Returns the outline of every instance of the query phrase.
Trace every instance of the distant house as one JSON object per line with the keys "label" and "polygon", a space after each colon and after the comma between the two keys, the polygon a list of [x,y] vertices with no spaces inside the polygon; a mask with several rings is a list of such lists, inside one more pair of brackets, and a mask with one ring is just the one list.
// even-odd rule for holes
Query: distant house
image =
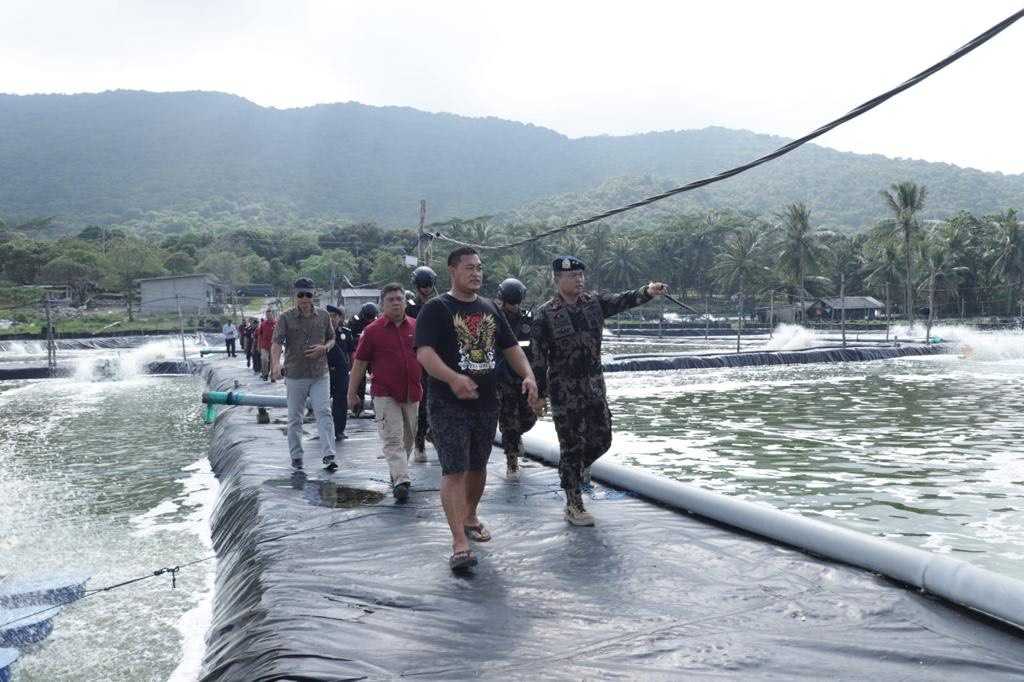
{"label": "distant house", "polygon": [[808,309],[813,303],[809,301],[805,301],[790,304],[786,303],[775,304],[774,306],[766,306],[757,308],[755,312],[756,316],[759,321],[767,323],[773,318],[773,324],[784,323],[799,323],[804,321]]}
{"label": "distant house", "polygon": [[179,304],[183,313],[210,313],[219,314],[223,308],[225,288],[216,277],[210,274],[195,274],[189,275],[157,277],[138,280],[140,292],[140,309],[142,314],[153,314],[177,312]]}
{"label": "distant house", "polygon": [[380,289],[358,289],[346,288],[340,290],[340,302],[345,307],[347,316],[354,316],[362,306],[367,302],[378,304],[380,296]]}
{"label": "distant house", "polygon": [[880,311],[884,311],[885,307],[883,303],[873,297],[867,296],[847,296],[842,298],[838,297],[817,299],[807,310],[807,319],[821,319],[840,320],[845,309],[845,320],[867,320],[878,319]]}
{"label": "distant house", "polygon": [[275,296],[275,291],[272,285],[268,284],[251,284],[239,287],[236,291],[236,295],[240,297],[270,297]]}

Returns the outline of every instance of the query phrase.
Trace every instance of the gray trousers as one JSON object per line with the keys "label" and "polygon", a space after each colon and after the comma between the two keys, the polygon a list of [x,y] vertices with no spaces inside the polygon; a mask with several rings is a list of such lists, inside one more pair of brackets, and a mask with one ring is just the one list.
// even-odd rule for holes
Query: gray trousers
{"label": "gray trousers", "polygon": [[322,456],[335,456],[335,434],[331,407],[329,375],[325,374],[318,379],[286,377],[286,383],[288,410],[288,423],[287,434],[291,460],[302,459],[303,455],[302,440],[302,427],[307,397],[308,397],[315,414]]}

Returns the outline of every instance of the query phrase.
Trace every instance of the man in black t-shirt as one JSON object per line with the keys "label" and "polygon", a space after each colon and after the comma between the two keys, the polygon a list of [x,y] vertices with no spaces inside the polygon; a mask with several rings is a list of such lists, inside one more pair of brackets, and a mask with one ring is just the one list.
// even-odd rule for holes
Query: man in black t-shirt
{"label": "man in black t-shirt", "polygon": [[453,536],[453,553],[449,562],[452,570],[464,570],[476,565],[477,560],[469,548],[469,541],[486,542],[492,538],[477,515],[477,509],[486,481],[486,469],[497,427],[496,366],[497,353],[501,353],[512,368],[523,379],[522,388],[533,405],[537,403],[536,383],[531,368],[508,323],[492,302],[478,296],[483,277],[479,255],[473,248],[459,247],[448,256],[448,266],[453,290],[426,303],[417,319],[416,334],[417,358],[429,375],[428,418],[442,469],[441,500]]}

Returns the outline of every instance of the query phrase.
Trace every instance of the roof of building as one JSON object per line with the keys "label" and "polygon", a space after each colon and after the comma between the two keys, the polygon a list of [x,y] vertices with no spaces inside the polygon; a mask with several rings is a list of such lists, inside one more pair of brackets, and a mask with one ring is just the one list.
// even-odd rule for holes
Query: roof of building
{"label": "roof of building", "polygon": [[215,284],[220,284],[219,280],[215,275],[208,273],[192,273],[194,274],[174,275],[137,279],[136,282],[145,282],[167,280],[174,280],[198,278],[202,277]]}
{"label": "roof of building", "polygon": [[347,288],[341,289],[340,293],[343,298],[366,297],[379,297],[380,293],[380,289],[358,288],[356,289]]}
{"label": "roof of building", "polygon": [[847,309],[882,309],[885,307],[883,303],[873,297],[867,296],[848,296],[844,297],[825,298],[819,299],[826,305],[831,308],[836,310]]}

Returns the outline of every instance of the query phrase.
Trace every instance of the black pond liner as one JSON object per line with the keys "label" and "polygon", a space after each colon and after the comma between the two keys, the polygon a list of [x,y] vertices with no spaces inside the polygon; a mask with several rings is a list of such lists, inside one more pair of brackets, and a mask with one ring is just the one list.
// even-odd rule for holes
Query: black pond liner
{"label": "black pond liner", "polygon": [[[556,470],[545,466],[526,466],[518,483],[504,480],[504,456],[494,453],[480,515],[495,537],[492,542],[474,546],[481,562],[467,578],[453,575],[447,565],[451,539],[438,498],[439,467],[431,450],[429,463],[411,465],[412,495],[405,505],[392,499],[373,424],[354,420],[338,450],[339,470],[331,476],[320,470],[316,441],[306,440],[306,481],[293,489],[285,436],[275,427],[257,425],[255,407],[223,408],[212,427],[210,460],[222,486],[211,529],[218,560],[214,606],[202,673],[204,680],[470,679],[915,679],[1020,679],[1024,674],[1024,641],[1017,632],[868,572],[823,559],[598,485],[586,501],[599,521],[595,528],[571,528],[564,522]],[[329,480],[340,486],[381,493],[380,502],[345,508],[324,507],[307,497],[307,481]],[[251,376],[239,362],[222,359],[207,362],[203,371],[213,391],[246,385]],[[260,392],[282,394],[279,383]]]}
{"label": "black pond liner", "polygon": [[611,372],[727,368],[776,365],[872,361],[905,357],[951,353],[951,348],[945,344],[895,346],[894,347],[829,347],[795,351],[755,351],[706,355],[682,354],[675,356],[657,356],[641,355],[632,359],[620,355],[618,359],[603,364],[604,372]]}

